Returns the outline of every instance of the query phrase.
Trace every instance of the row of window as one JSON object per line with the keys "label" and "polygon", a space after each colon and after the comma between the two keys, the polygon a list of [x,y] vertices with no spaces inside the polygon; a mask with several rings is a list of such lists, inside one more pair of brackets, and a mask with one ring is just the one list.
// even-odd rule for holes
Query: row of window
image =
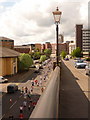
{"label": "row of window", "polygon": [[90,48],[83,48],[83,50],[90,50]]}
{"label": "row of window", "polygon": [[89,50],[83,50],[83,52],[89,52]]}
{"label": "row of window", "polygon": [[83,36],[82,38],[86,39],[84,38],[86,38],[90,39],[90,36]]}
{"label": "row of window", "polygon": [[14,42],[14,40],[0,40],[0,41],[5,42],[3,41],[8,42]]}
{"label": "row of window", "polygon": [[90,46],[90,43],[84,43],[83,46]]}
{"label": "row of window", "polygon": [[85,44],[90,43],[90,41],[83,41],[83,43],[87,43]]}
{"label": "row of window", "polygon": [[90,34],[90,31],[82,31],[83,34]]}

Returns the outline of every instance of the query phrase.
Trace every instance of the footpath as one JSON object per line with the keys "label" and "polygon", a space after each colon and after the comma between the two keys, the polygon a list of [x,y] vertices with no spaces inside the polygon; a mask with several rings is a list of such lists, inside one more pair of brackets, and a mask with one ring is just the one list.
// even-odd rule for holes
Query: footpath
{"label": "footpath", "polygon": [[88,119],[89,115],[89,104],[90,104],[87,98],[83,92],[80,87],[77,83],[76,81],[76,77],[72,74],[72,70],[71,72],[69,68],[68,70],[68,67],[63,63],[65,62],[62,62],[61,69],[61,81],[60,86],[61,84],[60,91],[60,108],[59,117],[64,120],[65,118],[67,119],[68,117],[68,120],[72,120],[73,117],[76,120],[82,120],[82,118],[86,118],[85,120],[89,120],[90,118]]}

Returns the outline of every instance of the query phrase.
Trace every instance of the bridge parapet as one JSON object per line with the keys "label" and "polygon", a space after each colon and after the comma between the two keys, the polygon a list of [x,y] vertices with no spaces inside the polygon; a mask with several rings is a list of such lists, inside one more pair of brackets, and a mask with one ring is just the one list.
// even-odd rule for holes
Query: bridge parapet
{"label": "bridge parapet", "polygon": [[54,71],[53,71],[51,76],[50,79],[50,83],[49,81],[48,85],[38,101],[38,102],[29,119],[31,120],[33,118],[58,118],[59,103],[59,96],[60,82],[60,67],[57,66]]}

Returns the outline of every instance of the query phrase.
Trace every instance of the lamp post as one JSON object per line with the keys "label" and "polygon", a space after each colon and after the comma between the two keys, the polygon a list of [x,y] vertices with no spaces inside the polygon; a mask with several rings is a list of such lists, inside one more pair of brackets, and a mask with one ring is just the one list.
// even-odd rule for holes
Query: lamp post
{"label": "lamp post", "polygon": [[56,54],[56,63],[58,67],[59,63],[58,65],[59,62],[59,58],[58,51],[58,32],[59,30],[58,25],[60,24],[60,20],[62,12],[60,12],[58,8],[57,6],[56,11],[53,12],[55,24],[56,24],[56,43],[57,47]]}

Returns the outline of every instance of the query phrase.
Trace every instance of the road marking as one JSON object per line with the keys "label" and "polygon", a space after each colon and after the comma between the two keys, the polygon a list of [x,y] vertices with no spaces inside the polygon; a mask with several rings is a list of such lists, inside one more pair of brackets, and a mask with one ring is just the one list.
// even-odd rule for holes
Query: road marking
{"label": "road marking", "polygon": [[23,96],[22,95],[20,96],[19,97],[19,98]]}
{"label": "road marking", "polygon": [[5,115],[5,114],[0,118],[1,120]]}
{"label": "road marking", "polygon": [[11,107],[8,109],[10,109],[15,105],[17,101],[15,101]]}
{"label": "road marking", "polygon": [[79,70],[78,72],[85,76],[86,77],[87,77],[83,72]]}

